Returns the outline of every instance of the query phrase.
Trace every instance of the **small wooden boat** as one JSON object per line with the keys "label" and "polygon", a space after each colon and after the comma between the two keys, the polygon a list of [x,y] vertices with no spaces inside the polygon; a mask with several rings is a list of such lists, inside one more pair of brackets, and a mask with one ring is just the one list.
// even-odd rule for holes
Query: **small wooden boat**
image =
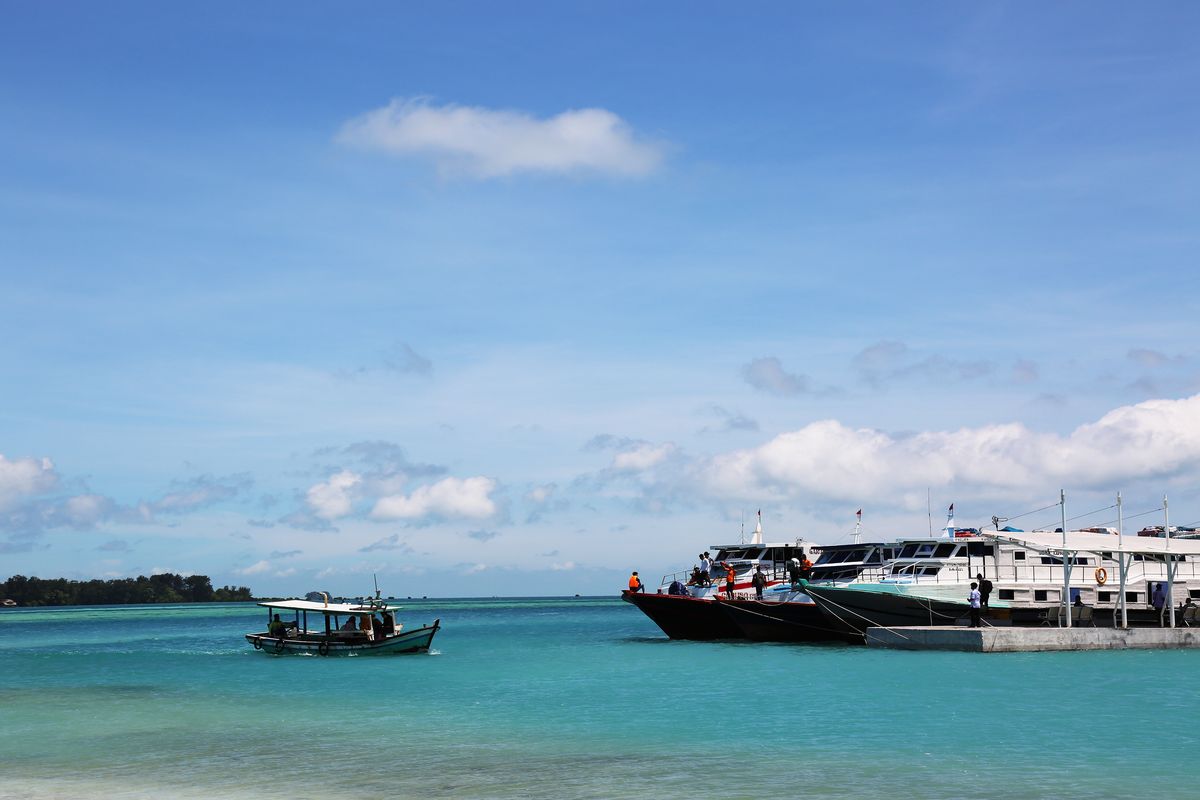
{"label": "small wooden boat", "polygon": [[[245,634],[246,640],[257,650],[270,654],[302,653],[322,656],[356,654],[395,654],[427,652],[440,626],[440,619],[416,629],[405,630],[395,617],[396,608],[381,600],[367,600],[349,603],[330,603],[327,597],[322,600],[274,600],[257,603],[267,609],[268,626],[265,631]],[[309,628],[310,615],[315,615],[315,627]]]}

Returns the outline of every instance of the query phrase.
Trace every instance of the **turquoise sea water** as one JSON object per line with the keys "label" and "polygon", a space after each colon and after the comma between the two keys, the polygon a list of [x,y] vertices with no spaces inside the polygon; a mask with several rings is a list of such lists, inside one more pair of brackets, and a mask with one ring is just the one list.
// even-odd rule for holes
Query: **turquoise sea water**
{"label": "turquoise sea water", "polygon": [[346,658],[264,655],[247,646],[241,634],[263,625],[263,611],[250,604],[24,610],[0,612],[0,798],[326,798],[889,797],[893,798],[1196,797],[1200,707],[1195,687],[1200,651],[982,654],[882,652],[847,646],[670,642],[639,611],[612,598],[406,601],[401,617],[409,626],[441,617],[444,626],[430,655]]}

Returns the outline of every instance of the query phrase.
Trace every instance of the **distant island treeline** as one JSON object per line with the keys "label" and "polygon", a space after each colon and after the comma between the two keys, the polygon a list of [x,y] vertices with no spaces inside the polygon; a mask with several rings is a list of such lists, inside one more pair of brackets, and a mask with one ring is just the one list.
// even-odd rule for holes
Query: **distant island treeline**
{"label": "distant island treeline", "polygon": [[48,579],[15,575],[0,585],[0,601],[13,601],[20,606],[104,605],[249,601],[253,599],[250,588],[242,586],[225,586],[214,589],[208,576],[199,575],[185,576],[170,573],[132,578],[79,581],[60,578]]}

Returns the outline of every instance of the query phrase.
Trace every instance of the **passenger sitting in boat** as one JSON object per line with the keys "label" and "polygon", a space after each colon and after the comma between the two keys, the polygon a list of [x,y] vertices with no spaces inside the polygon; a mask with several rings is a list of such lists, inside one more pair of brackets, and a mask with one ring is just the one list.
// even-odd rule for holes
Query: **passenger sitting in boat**
{"label": "passenger sitting in boat", "polygon": [[286,631],[286,626],[281,620],[279,614],[275,614],[273,620],[269,623],[268,632],[272,637],[284,638]]}
{"label": "passenger sitting in boat", "polygon": [[374,619],[374,629],[377,639],[392,634],[391,626],[387,623],[391,616],[384,614]]}
{"label": "passenger sitting in boat", "polygon": [[678,580],[674,580],[668,588],[668,595],[683,596],[688,594],[686,587]]}
{"label": "passenger sitting in boat", "polygon": [[800,573],[802,579],[808,580],[811,576],[811,572],[813,564],[804,553],[805,552],[801,551]]}
{"label": "passenger sitting in boat", "polygon": [[347,618],[346,622],[342,625],[340,629],[344,631],[356,631],[357,629],[356,618],[352,615]]}
{"label": "passenger sitting in boat", "polygon": [[1081,607],[1084,605],[1081,594],[1076,594],[1074,600],[1073,605],[1076,607]]}
{"label": "passenger sitting in boat", "polygon": [[698,567],[694,567],[691,575],[688,581],[688,585],[697,586],[702,585],[702,579],[700,570]]}

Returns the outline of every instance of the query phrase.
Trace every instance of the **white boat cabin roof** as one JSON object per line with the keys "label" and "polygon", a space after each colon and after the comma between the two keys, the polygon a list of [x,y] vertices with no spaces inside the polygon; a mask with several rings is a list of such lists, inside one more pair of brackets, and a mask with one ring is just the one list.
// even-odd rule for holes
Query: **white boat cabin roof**
{"label": "white boat cabin roof", "polygon": [[[1066,550],[1072,552],[1115,552],[1148,555],[1163,555],[1169,553],[1176,556],[1183,555],[1200,556],[1200,540],[1188,539],[1141,537],[1134,535],[1121,536],[1090,532],[1068,531],[1066,535]],[[1043,552],[1062,552],[1064,537],[1062,532],[1002,532],[984,532],[984,537],[1004,542],[1009,542]]]}
{"label": "white boat cabin roof", "polygon": [[375,612],[394,612],[400,607],[390,606],[385,607],[365,605],[358,603],[326,603],[295,599],[297,600],[282,600],[264,601],[256,604],[263,607],[286,610],[311,611],[326,614],[367,614]]}

